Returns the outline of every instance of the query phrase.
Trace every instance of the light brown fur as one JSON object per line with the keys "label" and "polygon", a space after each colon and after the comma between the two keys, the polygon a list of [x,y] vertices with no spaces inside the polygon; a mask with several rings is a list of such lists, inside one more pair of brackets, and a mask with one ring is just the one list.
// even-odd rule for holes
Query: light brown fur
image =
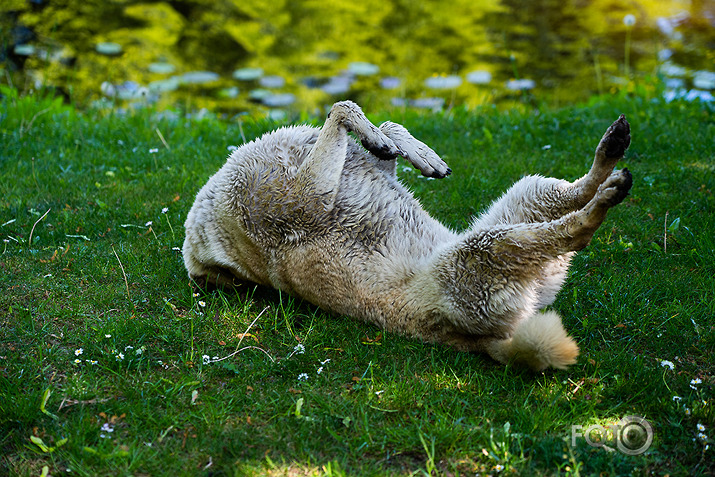
{"label": "light brown fur", "polygon": [[[322,129],[301,126],[279,129],[239,148],[200,191],[185,223],[184,261],[192,280],[230,286],[237,279],[278,288],[335,313],[358,318],[394,332],[453,346],[460,350],[486,352],[500,363],[517,362],[539,371],[549,366],[563,368],[575,362],[579,348],[567,335],[556,312],[538,312],[553,301],[563,283],[571,255],[587,245],[609,209],[623,200],[632,184],[628,170],[612,171],[630,142],[629,127],[623,115],[608,130],[597,147],[593,167],[584,177],[574,182],[529,175],[515,184],[463,233],[453,232],[428,215],[395,175],[395,157],[401,154],[425,175],[440,178],[452,172],[431,149],[411,136],[405,128],[389,121],[378,128],[370,123],[356,104],[346,101],[334,104]],[[347,134],[355,133],[364,148]]]}

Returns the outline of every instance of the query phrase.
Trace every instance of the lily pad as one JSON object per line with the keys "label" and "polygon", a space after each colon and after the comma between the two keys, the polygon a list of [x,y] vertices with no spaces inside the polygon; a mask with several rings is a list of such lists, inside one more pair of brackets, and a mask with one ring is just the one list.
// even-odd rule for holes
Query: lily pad
{"label": "lily pad", "polygon": [[353,62],[348,65],[348,71],[353,74],[359,76],[369,76],[377,74],[380,70],[379,66],[366,62]]}
{"label": "lily pad", "polygon": [[715,73],[708,71],[695,71],[693,79],[693,84],[696,88],[703,89],[715,89]]}
{"label": "lily pad", "polygon": [[260,78],[259,83],[261,87],[266,88],[282,88],[285,84],[286,81],[283,77],[275,75],[265,76]]}
{"label": "lily pad", "polygon": [[272,94],[263,98],[262,102],[267,106],[272,107],[280,107],[287,106],[294,103],[296,98],[293,94],[287,93],[281,94]]}
{"label": "lily pad", "polygon": [[21,56],[30,56],[34,54],[36,50],[34,46],[32,45],[26,44],[22,44],[24,45],[16,45],[14,48],[14,54]]}
{"label": "lily pad", "polygon": [[431,109],[435,111],[440,110],[443,106],[445,101],[444,98],[429,98],[421,98],[414,100],[410,103],[413,107],[420,108]]}
{"label": "lily pad", "polygon": [[122,47],[120,44],[112,42],[101,42],[96,44],[95,48],[98,53],[109,56],[114,56],[118,55],[122,53]]}
{"label": "lily pad", "polygon": [[249,99],[256,101],[263,101],[263,99],[273,94],[272,93],[272,92],[268,90],[262,89],[254,89],[249,92]]}
{"label": "lily pad", "polygon": [[216,73],[208,71],[194,71],[192,72],[188,72],[178,76],[179,81],[183,84],[202,84],[216,81],[221,77]]}
{"label": "lily pad", "polygon": [[179,78],[175,77],[154,81],[149,83],[148,87],[150,91],[158,93],[173,91],[178,89],[180,82]]}
{"label": "lily pad", "polygon": [[148,68],[150,72],[160,74],[169,74],[173,73],[177,68],[172,64],[164,62],[156,62],[149,64]]}
{"label": "lily pad", "polygon": [[280,121],[284,120],[287,116],[287,115],[286,111],[279,109],[273,109],[269,110],[267,115],[268,119],[270,119],[274,121]]}
{"label": "lily pad", "polygon": [[233,78],[237,80],[244,81],[250,81],[255,80],[263,76],[263,70],[260,68],[243,68],[233,71]]}
{"label": "lily pad", "polygon": [[512,90],[516,91],[523,90],[529,90],[535,88],[535,81],[530,79],[515,79],[509,80],[506,84],[506,88]]}
{"label": "lily pad", "polygon": [[462,84],[462,78],[458,76],[454,75],[448,76],[437,76],[431,77],[425,80],[425,84],[428,88],[435,89],[452,89],[456,88]]}
{"label": "lily pad", "polygon": [[384,89],[395,89],[400,87],[402,82],[399,78],[393,77],[385,77],[380,80],[380,86]]}
{"label": "lily pad", "polygon": [[231,87],[229,88],[225,88],[218,91],[218,96],[224,98],[231,98],[229,99],[235,98],[239,95],[240,91],[239,88],[235,87]]}
{"label": "lily pad", "polygon": [[328,94],[333,95],[339,95],[347,93],[350,89],[353,82],[352,78],[345,76],[336,76],[330,78],[328,82],[321,86],[321,90]]}
{"label": "lily pad", "polygon": [[471,72],[467,74],[466,79],[468,83],[475,84],[488,84],[492,79],[492,75],[489,71],[477,70]]}

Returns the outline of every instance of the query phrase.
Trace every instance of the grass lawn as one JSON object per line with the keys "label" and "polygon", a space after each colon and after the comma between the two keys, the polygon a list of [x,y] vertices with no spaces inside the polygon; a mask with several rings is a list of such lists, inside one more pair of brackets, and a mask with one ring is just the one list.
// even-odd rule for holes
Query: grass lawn
{"label": "grass lawn", "polygon": [[[42,95],[24,97],[4,88],[0,117],[0,475],[357,475],[711,475],[715,470],[715,279],[715,123],[713,106],[624,96],[594,99],[591,104],[537,112],[500,112],[490,109],[429,114],[398,110],[369,115],[374,122],[390,119],[402,123],[446,159],[454,173],[443,181],[426,180],[402,162],[397,172],[434,216],[458,230],[525,173],[576,179],[589,169],[596,144],[608,125],[624,112],[631,123],[633,140],[623,163],[635,176],[631,195],[611,212],[589,247],[575,257],[568,282],[554,305],[583,352],[571,369],[535,374],[472,355],[386,333],[346,317],[332,316],[283,294],[248,288],[237,293],[194,294],[182,263],[183,222],[197,191],[225,160],[230,145],[239,145],[279,125],[268,122],[225,120],[145,110],[129,114],[92,110],[81,112]],[[630,415],[642,416],[652,425],[652,445],[640,456],[620,452],[617,446],[642,442],[629,433],[617,440],[602,434],[609,451],[577,435],[594,425],[588,439],[597,444],[599,431]]]}

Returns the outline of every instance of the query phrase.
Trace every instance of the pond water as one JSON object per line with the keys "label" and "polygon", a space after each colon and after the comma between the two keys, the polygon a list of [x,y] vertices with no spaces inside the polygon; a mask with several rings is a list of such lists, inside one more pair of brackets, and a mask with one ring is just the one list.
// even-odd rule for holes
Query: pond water
{"label": "pond water", "polygon": [[568,104],[625,88],[648,88],[671,99],[679,96],[712,102],[715,89],[715,0],[453,0],[447,1],[421,0],[191,0],[155,2],[116,1],[95,3],[78,0],[3,0],[0,4],[0,69],[2,80],[25,90],[49,84],[84,106],[96,101],[143,104],[152,102],[231,113],[246,112],[278,118],[295,111],[311,111],[348,97],[371,109],[414,107],[437,110],[454,105]]}

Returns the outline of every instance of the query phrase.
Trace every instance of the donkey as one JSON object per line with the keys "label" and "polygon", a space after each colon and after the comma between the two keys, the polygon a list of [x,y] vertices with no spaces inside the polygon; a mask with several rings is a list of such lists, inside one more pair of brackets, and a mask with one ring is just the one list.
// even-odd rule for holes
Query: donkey
{"label": "donkey", "polygon": [[452,172],[445,162],[429,147],[412,136],[404,127],[391,121],[375,127],[354,102],[344,101],[333,104],[322,129],[303,125],[278,129],[238,148],[199,192],[185,222],[186,236],[182,252],[189,277],[197,283],[233,287],[248,281],[287,292],[333,313],[357,318],[389,331],[474,352],[484,352],[500,363],[517,363],[539,371],[551,366],[562,369],[576,362],[579,347],[566,332],[557,313],[542,308],[552,304],[565,279],[571,257],[587,245],[610,209],[624,200],[633,184],[629,170],[613,170],[630,143],[630,127],[623,114],[608,128],[597,147],[593,164],[587,174],[574,182],[534,175],[522,178],[460,234],[448,228],[430,216],[396,177],[396,157],[401,156],[428,177],[443,178]]}

